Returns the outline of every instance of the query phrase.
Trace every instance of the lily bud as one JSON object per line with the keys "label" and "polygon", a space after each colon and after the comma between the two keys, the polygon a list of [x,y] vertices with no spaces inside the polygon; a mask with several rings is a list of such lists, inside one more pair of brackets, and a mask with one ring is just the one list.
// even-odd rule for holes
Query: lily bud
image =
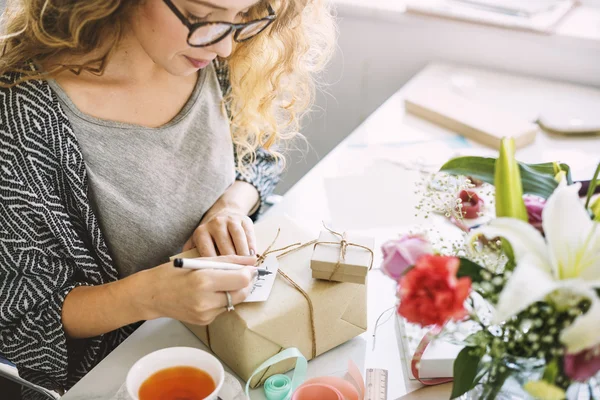
{"label": "lily bud", "polygon": [[599,196],[591,203],[590,208],[591,211],[594,216],[594,221],[600,222],[600,196]]}
{"label": "lily bud", "polygon": [[494,184],[496,191],[496,217],[509,217],[528,221],[528,217],[523,198],[523,191],[519,166],[515,158],[515,144],[513,138],[503,138],[501,143],[500,154],[495,164],[495,171]]}

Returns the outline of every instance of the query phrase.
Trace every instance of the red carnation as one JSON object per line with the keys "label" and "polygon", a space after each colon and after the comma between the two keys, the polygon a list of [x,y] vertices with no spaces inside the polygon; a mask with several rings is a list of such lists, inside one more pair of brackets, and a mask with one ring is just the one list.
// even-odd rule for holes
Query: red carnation
{"label": "red carnation", "polygon": [[400,281],[399,291],[400,305],[397,312],[409,322],[424,326],[435,325],[442,326],[449,320],[461,320],[467,315],[464,306],[464,302],[469,295],[471,287],[471,279],[467,277],[457,278],[456,274],[460,264],[459,258],[453,257],[426,255],[420,258],[415,265]]}

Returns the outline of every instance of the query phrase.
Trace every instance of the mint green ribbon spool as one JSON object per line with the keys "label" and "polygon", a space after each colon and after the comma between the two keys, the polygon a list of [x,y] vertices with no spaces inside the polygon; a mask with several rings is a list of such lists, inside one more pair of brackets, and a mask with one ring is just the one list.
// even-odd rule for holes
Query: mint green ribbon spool
{"label": "mint green ribbon spool", "polygon": [[280,374],[269,377],[264,385],[264,390],[267,400],[285,400],[292,391],[292,380],[287,375]]}
{"label": "mint green ribbon spool", "polygon": [[296,389],[305,381],[307,370],[307,360],[297,348],[289,348],[268,359],[255,370],[247,381],[245,389],[246,396],[250,399],[249,388],[250,390],[250,383],[254,377],[269,367],[287,359],[296,358],[296,364],[293,376],[291,379],[286,375],[275,375],[267,379],[264,386],[265,393],[267,400],[289,400]]}

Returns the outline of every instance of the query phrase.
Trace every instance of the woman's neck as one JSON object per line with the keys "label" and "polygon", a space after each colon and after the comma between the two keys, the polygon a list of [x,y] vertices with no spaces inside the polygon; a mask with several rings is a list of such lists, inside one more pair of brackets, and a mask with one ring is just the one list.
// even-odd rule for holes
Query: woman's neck
{"label": "woman's neck", "polygon": [[[141,82],[147,82],[169,73],[154,62],[146,52],[131,30],[127,30],[121,37],[118,42],[114,47],[104,67],[103,73],[99,75],[86,71],[82,72],[80,77],[89,80],[101,81],[121,84],[126,85],[135,85]],[[112,44],[107,44],[92,52],[84,56],[68,55],[55,59],[54,58],[43,64],[48,67],[59,64],[63,64],[80,65],[100,58],[109,52]],[[60,75],[70,73],[69,71],[65,71]]]}

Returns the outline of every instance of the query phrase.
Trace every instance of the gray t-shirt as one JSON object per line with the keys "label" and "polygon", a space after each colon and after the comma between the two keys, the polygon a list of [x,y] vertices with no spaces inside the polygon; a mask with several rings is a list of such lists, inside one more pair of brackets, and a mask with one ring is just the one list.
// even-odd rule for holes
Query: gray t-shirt
{"label": "gray t-shirt", "polygon": [[83,153],[89,180],[89,197],[97,215],[108,246],[121,277],[167,262],[169,257],[179,252],[198,224],[203,215],[235,180],[234,156],[229,123],[222,105],[222,95],[213,65],[200,72],[197,84],[190,98],[178,115],[165,125],[155,128],[99,119],[83,113],[75,106],[56,81],[49,81],[71,123]]}

